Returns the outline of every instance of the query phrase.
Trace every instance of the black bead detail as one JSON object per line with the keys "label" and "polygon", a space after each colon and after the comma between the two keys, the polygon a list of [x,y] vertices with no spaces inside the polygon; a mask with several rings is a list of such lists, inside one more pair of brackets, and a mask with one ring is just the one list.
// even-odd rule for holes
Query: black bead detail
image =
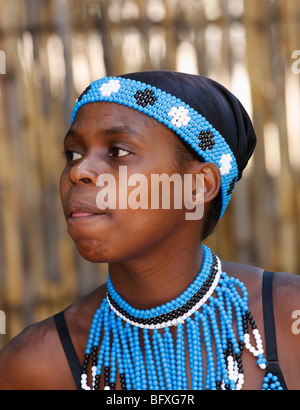
{"label": "black bead detail", "polygon": [[80,102],[84,95],[88,93],[91,88],[91,86],[88,86],[79,97],[78,100],[78,102]]}
{"label": "black bead detail", "polygon": [[104,385],[105,387],[108,386],[110,387],[110,367],[104,367]]}
{"label": "black bead detail", "polygon": [[97,366],[97,365],[98,357],[97,359],[98,353],[98,348],[97,346],[93,346],[92,351],[92,366]]}
{"label": "black bead detail", "polygon": [[246,313],[246,317],[250,325],[252,330],[258,329],[257,328],[257,327],[254,319],[250,311],[247,311]]}
{"label": "black bead detail", "polygon": [[154,96],[154,91],[153,91],[149,89],[146,89],[143,91],[140,90],[136,92],[134,96],[138,105],[142,106],[144,109],[149,104],[153,106],[157,100],[157,97]]}
{"label": "black bead detail", "polygon": [[230,182],[229,188],[227,192],[228,197],[230,195],[231,195],[235,187],[235,185],[237,181],[237,177],[236,177],[234,178],[233,179],[231,183]]}
{"label": "black bead detail", "polygon": [[90,355],[89,354],[85,354],[84,357],[84,358],[82,366],[82,374],[87,374],[87,370],[90,358]]}
{"label": "black bead detail", "polygon": [[120,375],[121,389],[123,390],[127,390],[126,386],[126,382],[125,375],[126,374],[122,373]]}
{"label": "black bead detail", "polygon": [[95,390],[99,390],[100,388],[100,375],[96,375],[95,377],[95,381],[94,388]]}
{"label": "black bead detail", "polygon": [[214,134],[209,130],[204,131],[203,129],[198,136],[199,141],[200,141],[198,145],[201,150],[203,151],[208,150],[206,149],[212,150],[215,144],[214,138]]}

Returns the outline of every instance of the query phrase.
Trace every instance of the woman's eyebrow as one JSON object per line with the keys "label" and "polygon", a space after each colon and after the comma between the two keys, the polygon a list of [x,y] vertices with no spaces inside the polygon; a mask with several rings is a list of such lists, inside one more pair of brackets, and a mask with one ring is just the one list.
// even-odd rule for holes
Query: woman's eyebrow
{"label": "woman's eyebrow", "polygon": [[[130,127],[125,125],[123,126],[124,125],[120,126],[117,126],[101,130],[100,133],[105,136],[110,136],[123,135],[132,136],[140,139],[144,139],[145,138],[142,134]],[[66,134],[64,140],[65,142],[67,138],[79,138],[83,135],[75,129],[74,128],[70,128]]]}
{"label": "woman's eyebrow", "polygon": [[140,138],[144,138],[144,136],[135,130],[129,127],[124,125],[125,126],[116,126],[102,131],[103,133],[104,134],[109,136],[118,135],[131,135]]}
{"label": "woman's eyebrow", "polygon": [[75,130],[76,129],[70,128],[66,134],[64,138],[64,140],[65,142],[67,138],[75,138],[80,136],[80,133]]}

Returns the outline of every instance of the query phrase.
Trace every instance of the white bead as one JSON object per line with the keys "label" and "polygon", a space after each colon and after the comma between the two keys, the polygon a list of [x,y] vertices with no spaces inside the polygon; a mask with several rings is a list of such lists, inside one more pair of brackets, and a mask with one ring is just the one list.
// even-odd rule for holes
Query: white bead
{"label": "white bead", "polygon": [[230,154],[223,154],[221,160],[219,161],[221,165],[220,170],[222,176],[225,175],[227,175],[230,171],[231,167],[232,169],[232,163],[231,165],[232,159]]}
{"label": "white bead", "polygon": [[118,92],[120,87],[121,87],[120,82],[117,80],[111,80],[107,83],[102,85],[102,86],[100,89],[101,92],[103,96],[112,96],[110,95],[114,92],[116,93]]}
{"label": "white bead", "polygon": [[172,107],[172,108],[168,114],[168,115],[173,117],[173,120],[172,118],[171,123],[179,128],[183,125],[186,126],[187,126],[191,118],[188,115],[188,110],[183,107],[178,107],[180,108],[174,107]]}

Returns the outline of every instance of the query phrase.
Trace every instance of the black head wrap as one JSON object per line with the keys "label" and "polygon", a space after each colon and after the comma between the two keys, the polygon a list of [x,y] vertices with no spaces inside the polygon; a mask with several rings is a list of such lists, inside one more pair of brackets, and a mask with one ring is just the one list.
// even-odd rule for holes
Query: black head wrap
{"label": "black head wrap", "polygon": [[156,87],[179,98],[206,118],[220,133],[230,147],[236,159],[239,172],[239,179],[241,178],[243,170],[246,166],[254,150],[256,143],[256,136],[250,118],[239,100],[229,91],[225,87],[213,80],[205,77],[171,71],[147,71],[122,75],[120,77],[127,78],[146,83]]}

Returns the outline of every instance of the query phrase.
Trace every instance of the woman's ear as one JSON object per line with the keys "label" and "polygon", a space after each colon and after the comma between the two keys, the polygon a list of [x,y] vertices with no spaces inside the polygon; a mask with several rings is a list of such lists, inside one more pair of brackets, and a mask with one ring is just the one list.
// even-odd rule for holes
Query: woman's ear
{"label": "woman's ear", "polygon": [[203,189],[203,200],[204,204],[211,202],[218,194],[220,190],[221,184],[221,176],[220,171],[216,164],[209,162],[199,162],[198,160],[198,164],[194,164],[192,172],[193,176],[193,200],[196,200],[197,192],[196,174],[201,175],[202,179]]}

